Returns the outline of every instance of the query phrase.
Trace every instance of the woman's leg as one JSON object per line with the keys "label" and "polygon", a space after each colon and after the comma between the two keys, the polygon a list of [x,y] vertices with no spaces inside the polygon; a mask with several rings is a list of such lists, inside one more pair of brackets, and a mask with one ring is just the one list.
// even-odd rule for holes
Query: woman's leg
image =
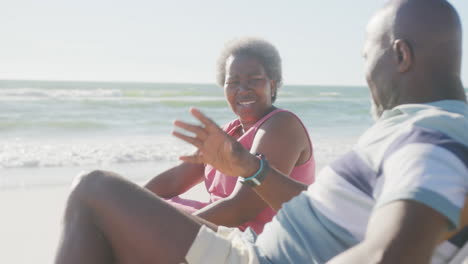
{"label": "woman's leg", "polygon": [[202,223],[216,230],[214,225],[194,216],[182,212],[174,208],[147,190],[120,177],[112,172],[94,171],[82,177],[80,181],[70,195],[65,213],[64,228],[56,259],[56,264],[63,263],[70,264],[79,263],[182,263]]}

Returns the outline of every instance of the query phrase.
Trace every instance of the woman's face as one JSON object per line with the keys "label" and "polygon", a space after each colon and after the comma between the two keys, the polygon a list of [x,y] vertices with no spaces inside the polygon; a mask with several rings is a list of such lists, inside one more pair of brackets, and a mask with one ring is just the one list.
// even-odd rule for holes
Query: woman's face
{"label": "woman's face", "polygon": [[256,58],[243,55],[238,56],[231,56],[227,59],[226,66],[226,72],[224,90],[226,98],[232,110],[240,119],[242,123],[255,122],[262,118],[272,108],[272,96],[275,92],[276,87],[274,81],[269,79],[262,64]]}

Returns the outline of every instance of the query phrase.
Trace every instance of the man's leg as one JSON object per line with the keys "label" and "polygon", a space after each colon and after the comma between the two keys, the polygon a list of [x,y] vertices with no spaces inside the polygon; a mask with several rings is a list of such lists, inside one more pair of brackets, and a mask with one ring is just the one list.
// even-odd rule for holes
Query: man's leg
{"label": "man's leg", "polygon": [[186,214],[174,208],[147,190],[120,177],[114,173],[102,171],[95,171],[82,177],[80,181],[70,195],[65,213],[64,230],[57,254],[56,263],[152,263],[182,263],[202,224],[216,230],[216,226],[194,216]]}

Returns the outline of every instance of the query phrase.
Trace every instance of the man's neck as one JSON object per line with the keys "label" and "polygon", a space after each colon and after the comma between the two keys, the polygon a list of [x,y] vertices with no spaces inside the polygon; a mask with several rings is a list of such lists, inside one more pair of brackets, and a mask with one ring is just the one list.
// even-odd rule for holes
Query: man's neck
{"label": "man's neck", "polygon": [[432,78],[428,77],[422,82],[409,84],[406,88],[405,88],[400,91],[404,91],[405,95],[400,97],[401,101],[400,104],[415,103],[425,103],[443,100],[454,100],[467,101],[466,97],[466,93],[462,83],[459,78],[448,78],[440,79]]}

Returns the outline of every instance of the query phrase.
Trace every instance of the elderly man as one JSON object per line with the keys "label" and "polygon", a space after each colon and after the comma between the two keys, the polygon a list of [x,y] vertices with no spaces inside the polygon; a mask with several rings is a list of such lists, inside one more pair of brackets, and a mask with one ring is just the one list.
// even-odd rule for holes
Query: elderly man
{"label": "elderly man", "polygon": [[[195,134],[191,137],[174,131],[176,136],[196,146],[199,150],[195,155],[180,157],[185,161],[210,164],[228,175],[239,175],[242,182],[251,186],[269,205],[278,210],[278,214],[258,238],[253,232],[214,226],[196,217],[179,212],[149,192],[109,172],[95,171],[83,177],[70,196],[66,213],[64,234],[55,263],[325,263],[423,263],[434,262],[447,263],[456,252],[456,247],[446,242],[440,244],[445,231],[459,229],[459,219],[468,191],[468,110],[465,93],[460,78],[461,50],[461,27],[458,15],[449,3],[443,0],[395,0],[389,2],[373,17],[368,26],[364,54],[368,82],[374,103],[373,109],[378,120],[359,140],[355,148],[322,171],[314,185],[308,187],[292,180],[269,166],[266,158],[251,154],[227,135],[212,121],[194,108],[191,113],[202,122],[202,127],[178,121],[175,125]],[[279,202],[291,199],[287,204]]]}

